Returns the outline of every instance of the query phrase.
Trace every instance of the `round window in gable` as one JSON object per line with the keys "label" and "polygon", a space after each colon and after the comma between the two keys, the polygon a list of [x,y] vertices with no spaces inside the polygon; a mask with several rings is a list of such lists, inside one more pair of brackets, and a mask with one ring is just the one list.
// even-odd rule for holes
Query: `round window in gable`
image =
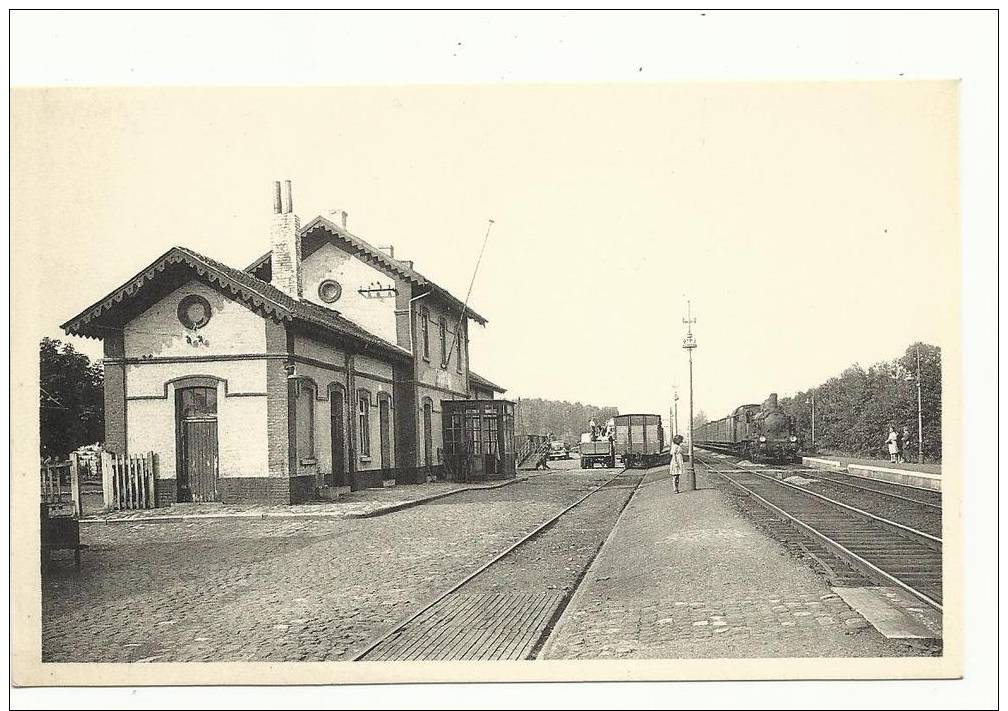
{"label": "round window in gable", "polygon": [[340,298],[342,291],[340,284],[336,281],[331,279],[326,279],[319,285],[318,293],[321,300],[326,303],[334,303]]}
{"label": "round window in gable", "polygon": [[200,295],[193,294],[183,298],[179,304],[177,311],[177,315],[179,320],[186,328],[194,330],[200,329],[208,323],[212,315],[211,307],[207,299]]}

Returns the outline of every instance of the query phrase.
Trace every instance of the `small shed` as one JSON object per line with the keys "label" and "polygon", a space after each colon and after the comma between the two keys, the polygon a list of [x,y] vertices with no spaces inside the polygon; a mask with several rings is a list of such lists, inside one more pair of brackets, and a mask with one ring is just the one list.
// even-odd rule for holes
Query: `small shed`
{"label": "small shed", "polygon": [[454,481],[477,481],[489,479],[506,479],[515,477],[514,420],[514,403],[506,400],[443,400],[442,407],[445,465],[448,478]]}

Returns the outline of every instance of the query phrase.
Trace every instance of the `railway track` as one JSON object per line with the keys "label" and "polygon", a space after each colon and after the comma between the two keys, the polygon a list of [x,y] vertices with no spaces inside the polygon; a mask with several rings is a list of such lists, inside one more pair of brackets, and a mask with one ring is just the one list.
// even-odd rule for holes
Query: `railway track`
{"label": "railway track", "polygon": [[778,479],[768,474],[728,465],[717,466],[698,458],[698,462],[710,472],[723,478],[748,494],[761,504],[876,584],[901,588],[937,610],[942,611],[942,542],[940,538]]}
{"label": "railway track", "polygon": [[895,483],[877,481],[863,477],[847,474],[834,475],[819,469],[802,469],[808,472],[814,474],[815,478],[852,489],[858,490],[940,511],[942,508],[941,493]]}
{"label": "railway track", "polygon": [[847,479],[845,474],[826,473],[818,469],[794,465],[785,465],[781,468],[759,467],[758,472],[790,481],[790,477],[797,476],[811,480],[802,487],[825,496],[867,511],[873,514],[899,523],[935,536],[942,536],[942,514],[940,493],[914,490],[909,494]]}
{"label": "railway track", "polygon": [[[529,659],[534,657],[567,604],[595,556],[644,477],[644,473],[622,470],[602,484],[593,488],[524,537],[367,645],[353,657],[354,661],[416,660],[466,660]],[[547,577],[530,582],[522,579],[526,569]]]}

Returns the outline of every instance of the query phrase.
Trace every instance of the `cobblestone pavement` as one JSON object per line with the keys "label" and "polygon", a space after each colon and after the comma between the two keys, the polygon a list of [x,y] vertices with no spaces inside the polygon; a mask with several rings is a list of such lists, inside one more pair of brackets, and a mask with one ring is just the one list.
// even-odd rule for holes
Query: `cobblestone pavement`
{"label": "cobblestone pavement", "polygon": [[[808,568],[789,556],[781,546],[764,536],[725,501],[721,492],[710,488],[675,496],[664,469],[651,470],[566,610],[541,656],[548,658],[660,658],[894,656],[919,654],[914,648],[885,639]],[[698,487],[710,486],[705,473],[697,471]]]}
{"label": "cobblestone pavement", "polygon": [[612,476],[614,471],[565,470],[542,473],[525,482],[497,489],[463,492],[409,509],[371,519],[242,519],[82,525],[82,542],[88,545],[80,573],[64,562],[55,564],[43,582],[42,661],[279,661],[348,659],[357,649],[527,533],[559,509]]}

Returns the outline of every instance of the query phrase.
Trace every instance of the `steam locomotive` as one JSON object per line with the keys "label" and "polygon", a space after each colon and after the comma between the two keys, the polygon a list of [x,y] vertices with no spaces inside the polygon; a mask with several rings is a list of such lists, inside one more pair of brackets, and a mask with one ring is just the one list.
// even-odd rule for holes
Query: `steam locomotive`
{"label": "steam locomotive", "polygon": [[695,442],[700,447],[727,452],[755,462],[775,460],[780,461],[799,461],[803,440],[797,430],[794,418],[786,414],[778,404],[777,393],[771,393],[768,399],[761,404],[742,405],[727,417],[707,423],[694,431]]}

